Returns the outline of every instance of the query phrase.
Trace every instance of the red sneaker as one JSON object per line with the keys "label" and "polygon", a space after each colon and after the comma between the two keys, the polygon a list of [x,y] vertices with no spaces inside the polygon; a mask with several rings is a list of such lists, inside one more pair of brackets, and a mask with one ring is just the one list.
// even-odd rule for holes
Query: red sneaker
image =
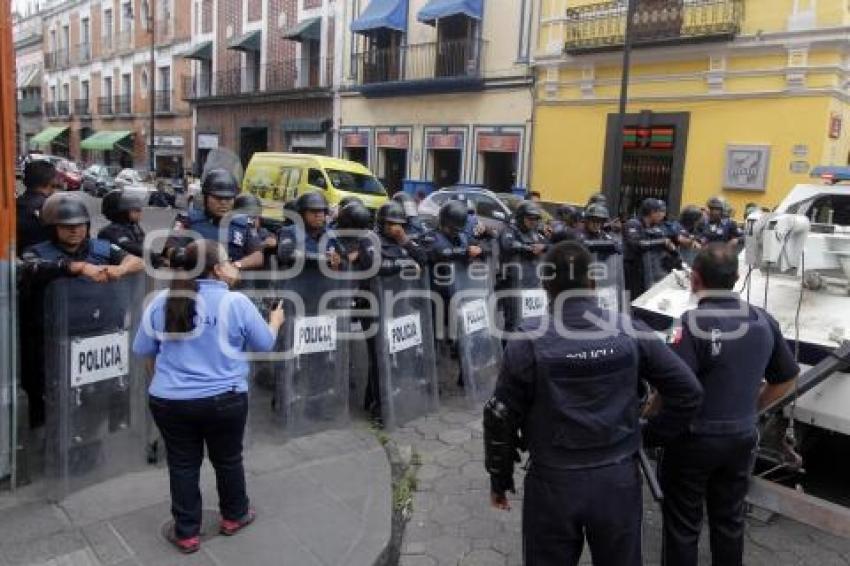
{"label": "red sneaker", "polygon": [[173,525],[166,531],[166,539],[182,553],[185,554],[191,554],[197,552],[200,548],[200,537],[196,536],[182,539],[176,536]]}
{"label": "red sneaker", "polygon": [[227,536],[232,536],[234,535],[247,526],[254,522],[256,518],[256,510],[250,507],[246,514],[239,520],[234,521],[232,520],[222,519],[220,523],[220,534]]}

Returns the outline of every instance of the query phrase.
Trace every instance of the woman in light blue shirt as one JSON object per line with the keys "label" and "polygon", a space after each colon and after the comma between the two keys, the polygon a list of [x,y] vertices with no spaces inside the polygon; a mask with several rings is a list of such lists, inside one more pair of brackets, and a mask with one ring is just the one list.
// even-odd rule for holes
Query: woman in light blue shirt
{"label": "woman in light blue shirt", "polygon": [[250,368],[244,351],[268,352],[272,350],[284,318],[281,306],[271,312],[267,324],[251,301],[245,295],[228,290],[238,279],[238,270],[228,259],[224,247],[213,241],[201,240],[187,246],[183,278],[173,280],[170,289],[159,294],[145,310],[133,347],[135,355],[154,359],[154,376],[149,391],[149,407],[166,445],[174,523],[168,539],[183,553],[192,553],[199,549],[202,505],[199,481],[205,445],[216,474],[221,516],[220,533],[232,535],[254,520],[255,514],[247,497],[242,455],[243,440],[248,410],[247,378]]}

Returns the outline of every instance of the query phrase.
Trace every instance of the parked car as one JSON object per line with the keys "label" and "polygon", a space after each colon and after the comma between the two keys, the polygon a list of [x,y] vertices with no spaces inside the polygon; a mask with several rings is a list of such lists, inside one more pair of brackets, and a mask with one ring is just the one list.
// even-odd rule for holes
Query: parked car
{"label": "parked car", "polygon": [[501,200],[501,196],[481,186],[475,185],[459,185],[438,190],[432,193],[419,204],[419,213],[423,223],[432,228],[437,226],[439,210],[449,199],[462,200],[472,204],[481,221],[489,229],[499,232],[509,223],[512,217],[512,209]]}
{"label": "parked car", "polygon": [[102,197],[110,191],[116,188],[114,175],[107,166],[100,164],[96,164],[86,168],[83,172],[82,189],[89,194],[96,197]]}
{"label": "parked car", "polygon": [[82,185],[82,174],[75,163],[63,157],[35,153],[29,155],[25,160],[24,167],[27,162],[39,160],[43,160],[50,161],[55,167],[65,189],[71,191],[80,190]]}

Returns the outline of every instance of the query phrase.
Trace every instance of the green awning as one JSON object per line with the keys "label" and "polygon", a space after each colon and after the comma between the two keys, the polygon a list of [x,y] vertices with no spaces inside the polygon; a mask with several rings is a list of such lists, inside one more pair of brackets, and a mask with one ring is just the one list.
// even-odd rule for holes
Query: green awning
{"label": "green awning", "polygon": [[290,133],[294,132],[305,133],[319,133],[327,131],[330,127],[331,121],[327,119],[294,118],[296,119],[287,119],[282,121],[282,129]]}
{"label": "green awning", "polygon": [[262,30],[255,30],[233,39],[229,41],[228,46],[229,49],[252,52],[256,52],[261,50]]}
{"label": "green awning", "polygon": [[46,148],[58,137],[68,130],[68,126],[57,126],[53,127],[49,127],[43,130],[31,138],[30,143],[33,148]]}
{"label": "green awning", "polygon": [[321,18],[317,17],[307,19],[300,22],[284,31],[282,35],[283,38],[297,41],[312,40],[320,41],[321,35]]}
{"label": "green awning", "polygon": [[188,50],[182,54],[182,57],[188,59],[193,59],[203,61],[208,61],[212,60],[212,41],[205,41],[193,46]]}
{"label": "green awning", "polygon": [[104,151],[110,151],[117,148],[125,151],[129,151],[117,144],[131,135],[133,131],[113,131],[103,130],[95,133],[81,142],[80,148],[85,150]]}

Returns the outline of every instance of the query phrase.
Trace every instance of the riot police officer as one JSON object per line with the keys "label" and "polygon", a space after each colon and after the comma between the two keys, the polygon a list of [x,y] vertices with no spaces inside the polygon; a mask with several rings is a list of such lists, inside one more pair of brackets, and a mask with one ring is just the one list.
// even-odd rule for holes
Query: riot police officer
{"label": "riot police officer", "polygon": [[684,262],[691,266],[697,253],[702,247],[697,235],[700,230],[705,217],[699,207],[688,205],[681,212],[677,223],[678,231],[676,242],[679,248],[679,252]]}
{"label": "riot police officer", "polygon": [[588,270],[592,259],[585,246],[571,240],[554,245],[543,260],[552,267],[552,277],[543,282],[553,309],[540,332],[508,342],[496,391],[484,408],[485,467],[491,478],[491,504],[498,509],[510,509],[506,493],[514,490],[513,472],[521,449],[530,453],[523,511],[524,563],[533,566],[577,565],[586,539],[596,566],[637,566],[641,564],[642,489],[636,459],[641,441],[638,410],[640,382],[644,378],[664,397],[661,412],[646,425],[656,434],[672,439],[683,433],[701,403],[701,388],[692,371],[643,324],[604,310],[587,293],[594,287]]}
{"label": "riot police officer", "polygon": [[234,209],[237,214],[241,214],[247,216],[249,221],[255,232],[255,237],[262,242],[264,253],[274,253],[277,248],[277,240],[275,235],[269,230],[262,225],[262,201],[255,195],[248,193],[244,193],[237,196],[234,202]]}
{"label": "riot police officer", "polygon": [[49,231],[40,219],[41,210],[45,200],[55,192],[62,189],[62,185],[58,178],[55,166],[47,160],[32,160],[25,164],[23,182],[26,190],[16,199],[17,219],[17,243],[18,255],[31,246],[49,239]]}
{"label": "riot police officer", "polygon": [[566,240],[572,240],[577,239],[579,231],[581,227],[581,215],[577,208],[571,205],[561,205],[556,208],[555,219],[552,225],[550,239],[553,244]]}
{"label": "riot police officer", "polygon": [[731,247],[736,247],[739,241],[743,236],[742,231],[734,220],[726,216],[727,205],[722,198],[715,196],[708,200],[706,206],[708,210],[708,217],[706,222],[702,226],[698,233],[698,237],[700,244],[704,246],[713,242],[719,242],[726,243]]}
{"label": "riot police officer", "polygon": [[615,241],[604,229],[606,225],[610,220],[610,214],[606,205],[597,203],[589,205],[584,212],[584,220],[583,225],[579,233],[580,239],[585,242],[590,241],[606,240]]}
{"label": "riot police officer", "polygon": [[624,262],[626,287],[633,299],[639,297],[666,274],[662,262],[666,254],[676,251],[675,245],[664,232],[661,224],[666,213],[666,206],[659,199],[647,198],[641,204],[639,218],[632,218],[626,223],[624,231]]}
{"label": "riot police officer", "polygon": [[[201,239],[208,239],[227,245],[229,255],[238,269],[261,269],[264,263],[262,245],[248,217],[243,215],[232,215],[235,199],[239,191],[238,182],[230,172],[223,169],[213,169],[207,173],[202,183],[203,210],[191,209],[177,218],[173,232],[166,244],[163,254],[173,265],[178,266],[185,252],[185,246],[193,240],[185,233],[190,230],[200,235]],[[221,226],[222,219],[227,222],[227,230],[224,234]]]}
{"label": "riot police officer", "polygon": [[[368,271],[374,268],[376,262],[380,262],[377,277],[394,275],[414,265],[423,270],[427,263],[427,253],[405,230],[408,219],[403,206],[394,200],[381,205],[376,214],[376,230],[381,249],[376,249],[373,241],[369,239],[361,239],[362,248],[358,256],[357,265],[362,271]],[[374,421],[380,422],[381,413],[380,390],[378,378],[378,368],[376,336],[370,336],[368,340],[369,357],[370,361],[368,382],[364,404]]]}
{"label": "riot police officer", "polygon": [[418,208],[414,199],[407,193],[401,191],[392,196],[392,200],[398,203],[402,206],[407,221],[404,228],[410,237],[415,238],[419,238],[427,231],[420,218],[418,212]]}
{"label": "riot police officer", "polygon": [[329,237],[324,250],[320,250],[320,243],[327,232],[327,217],[329,209],[328,204],[323,195],[316,192],[308,192],[299,196],[295,202],[295,209],[304,222],[300,225],[297,223],[285,226],[278,232],[278,259],[282,265],[289,266],[295,263],[298,254],[316,255],[323,251],[327,254],[329,266],[334,269],[339,269],[342,265],[342,258],[340,254],[338,245],[334,239]]}
{"label": "riot police officer", "polygon": [[371,211],[358,199],[351,201],[340,209],[337,214],[335,230],[341,232],[335,235],[335,240],[339,244],[341,257],[351,265],[356,265],[360,256],[361,241],[364,237],[364,233],[373,226]]}
{"label": "riot police officer", "polygon": [[30,420],[31,426],[38,426],[44,422],[44,385],[42,343],[44,316],[43,305],[45,288],[52,281],[61,277],[85,277],[98,284],[120,279],[143,269],[143,262],[109,241],[89,238],[90,218],[88,209],[76,194],[56,193],[46,199],[41,210],[40,218],[48,233],[50,239],[26,248],[21,257],[21,295],[23,335],[33,338],[22,341],[22,385],[29,398]]}
{"label": "riot police officer", "polygon": [[474,259],[482,256],[484,251],[479,242],[466,231],[469,219],[469,215],[466,204],[460,200],[450,200],[440,208],[438,219],[438,229],[431,231],[423,237],[423,246],[427,251],[429,259],[432,264],[466,258]]}
{"label": "riot police officer", "polygon": [[698,377],[705,390],[705,400],[685,436],[665,446],[661,467],[661,481],[664,491],[663,563],[667,566],[697,566],[697,550],[705,505],[708,511],[712,564],[727,566],[742,565],[744,530],[744,499],[747,492],[758,436],[757,430],[758,410],[781,398],[793,388],[799,369],[775,319],[763,310],[743,302],[733,290],[738,277],[738,262],[735,250],[721,243],[713,243],[698,253],[690,276],[692,290],[699,298],[698,307],[684,314],[670,341],[673,348]]}
{"label": "riot police officer", "polygon": [[134,256],[144,258],[144,247],[145,233],[139,224],[142,214],[144,203],[142,198],[122,189],[116,189],[111,191],[102,199],[101,208],[102,213],[111,223],[98,232],[98,238],[111,242]]}

